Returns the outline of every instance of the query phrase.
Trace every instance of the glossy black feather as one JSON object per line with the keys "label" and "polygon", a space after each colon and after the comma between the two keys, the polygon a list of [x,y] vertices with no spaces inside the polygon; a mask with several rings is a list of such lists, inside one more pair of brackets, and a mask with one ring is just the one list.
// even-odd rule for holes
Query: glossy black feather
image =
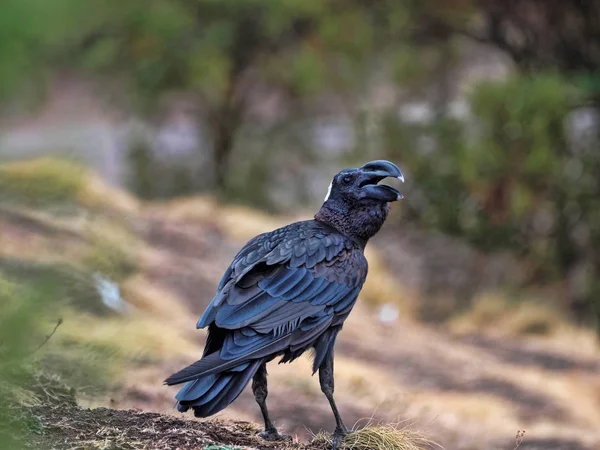
{"label": "glossy black feather", "polygon": [[336,432],[343,433],[345,429],[330,391],[333,384],[333,348],[337,336],[354,305],[367,276],[368,267],[363,252],[368,240],[380,229],[388,214],[390,202],[398,200],[403,196],[394,187],[377,185],[385,177],[403,178],[400,170],[388,161],[370,161],[359,169],[344,170],[334,177],[325,202],[313,220],[298,222],[251,239],[236,255],[221,279],[215,296],[198,322],[197,328],[208,328],[208,337],[203,358],[169,377],[165,382],[170,384],[186,383],[177,394],[178,410],[185,411],[192,407],[196,416],[204,417],[217,413],[237,398],[249,381],[254,378],[253,389],[265,420],[265,432],[270,436],[277,436],[277,432],[269,418],[265,404],[266,388],[266,363],[280,356],[280,362],[291,362],[311,348],[314,352],[313,372],[319,369],[321,386],[331,405],[336,419]]}
{"label": "glossy black feather", "polygon": [[[248,373],[259,359],[282,355],[284,360],[294,360],[310,347],[318,345],[315,354],[316,361],[324,359],[323,351],[329,350],[327,345],[318,340],[336,320],[337,311],[343,312],[354,304],[367,274],[367,265],[360,244],[325,224],[313,220],[295,223],[284,228],[260,235],[248,242],[238,253],[220,281],[217,293],[198,323],[198,327],[209,327],[209,336],[204,358],[165,380],[169,385],[188,381],[177,397],[180,403],[194,407],[197,414],[209,414],[238,394],[236,389],[225,392],[225,387],[252,378]],[[244,377],[231,375],[236,367],[243,367]]]}

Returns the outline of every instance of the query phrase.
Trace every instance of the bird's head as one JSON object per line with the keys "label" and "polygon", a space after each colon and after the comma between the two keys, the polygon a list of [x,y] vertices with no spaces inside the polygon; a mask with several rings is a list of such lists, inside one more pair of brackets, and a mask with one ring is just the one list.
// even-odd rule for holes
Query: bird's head
{"label": "bird's head", "polygon": [[396,178],[404,181],[403,174],[395,164],[385,160],[376,160],[368,163],[359,168],[343,170],[334,176],[329,188],[323,205],[315,217],[319,220],[330,224],[346,234],[355,236],[365,241],[377,232],[387,217],[390,203],[402,199],[403,195],[394,187],[379,183],[386,178]]}
{"label": "bird's head", "polygon": [[386,185],[377,184],[382,180],[389,177],[396,178],[404,181],[403,175],[398,167],[394,164],[385,160],[376,160],[368,163],[359,168],[342,170],[332,180],[325,198],[325,202],[330,201],[334,201],[347,203],[351,205],[359,204],[363,205],[394,202],[403,198],[403,196],[396,188]]}

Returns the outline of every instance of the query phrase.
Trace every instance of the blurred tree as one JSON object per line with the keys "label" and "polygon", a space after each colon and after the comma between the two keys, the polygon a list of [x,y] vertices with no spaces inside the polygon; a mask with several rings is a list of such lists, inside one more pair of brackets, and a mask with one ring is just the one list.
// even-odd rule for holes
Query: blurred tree
{"label": "blurred tree", "polygon": [[0,19],[0,97],[3,109],[9,100],[17,98],[21,101],[25,100],[30,103],[34,102],[43,96],[49,71],[49,62],[54,54],[53,49],[64,42],[71,33],[65,26],[70,8],[69,0],[57,0],[53,2],[49,2],[42,0],[1,0],[0,5],[1,10]]}
{"label": "blurred tree", "polygon": [[288,0],[273,2],[259,0],[237,1],[196,0],[192,1],[134,0],[126,2],[110,0],[74,7],[72,19],[77,23],[82,15],[93,18],[75,46],[66,47],[69,59],[75,54],[82,65],[99,74],[123,76],[137,99],[144,103],[148,112],[153,112],[162,94],[181,90],[199,103],[203,124],[207,125],[211,141],[217,186],[221,188],[225,185],[232,152],[241,126],[265,114],[266,101],[276,99],[277,106],[266,114],[278,116],[286,112],[285,103],[298,103],[328,89],[328,93],[341,92],[352,97],[354,91],[364,89],[365,81],[373,74],[369,63],[382,55],[377,49],[395,41],[390,37],[409,20],[405,2],[382,1],[371,4],[330,0]]}
{"label": "blurred tree", "polygon": [[592,1],[581,1],[569,2],[538,0],[512,0],[501,2],[484,0],[477,2],[481,12],[481,29],[467,34],[479,41],[492,44],[506,51],[523,70],[556,69],[566,72],[583,72],[596,73],[600,64],[600,3]]}
{"label": "blurred tree", "polygon": [[[423,21],[429,29],[438,29],[445,33],[466,36],[478,42],[497,47],[508,54],[522,73],[537,79],[540,72],[549,71],[561,73],[565,79],[579,88],[582,94],[577,102],[570,103],[569,112],[586,104],[596,110],[596,117],[600,117],[600,3],[592,1],[565,2],[540,0],[511,0],[499,2],[490,0],[465,0],[465,5],[477,14],[444,16],[439,9],[431,8]],[[600,195],[597,175],[600,171],[600,159],[597,155],[597,147],[600,142],[600,128],[596,122],[596,137],[593,146],[582,153],[567,155],[565,149],[554,165],[566,164],[562,172],[581,168],[581,174],[559,187],[549,188],[553,196],[547,200],[547,208],[555,210],[556,214],[551,239],[547,244],[554,248],[560,273],[565,279],[572,279],[576,270],[582,266],[586,267],[586,289],[570,289],[571,302],[575,313],[582,320],[595,322],[600,334],[600,289],[596,280],[600,279],[599,247],[592,244],[600,232],[600,223],[596,213],[598,205],[593,199]],[[560,137],[564,124],[564,119],[547,129],[547,138],[566,149],[564,137]],[[541,121],[529,123],[531,128],[540,131]],[[549,182],[557,175],[554,169],[547,172]],[[549,99],[556,98],[549,89],[545,94]],[[536,242],[537,247],[545,246],[540,242]],[[494,140],[502,137],[494,134]],[[540,160],[540,168],[546,164]]]}
{"label": "blurred tree", "polygon": [[[485,82],[475,86],[469,98],[472,119],[468,123],[446,116],[432,122],[412,124],[400,123],[393,114],[386,118],[383,134],[387,140],[385,146],[390,158],[401,158],[411,171],[411,178],[419,180],[406,198],[404,220],[415,221],[426,227],[464,238],[486,253],[509,249],[529,262],[530,271],[524,281],[530,284],[565,281],[573,311],[582,322],[598,324],[598,301],[595,270],[598,254],[596,244],[600,228],[597,211],[600,188],[597,177],[599,158],[597,137],[590,142],[569,142],[566,125],[575,105],[580,104],[585,93],[560,76],[538,74],[534,77],[516,75],[503,82]],[[583,270],[584,278],[575,276]]]}

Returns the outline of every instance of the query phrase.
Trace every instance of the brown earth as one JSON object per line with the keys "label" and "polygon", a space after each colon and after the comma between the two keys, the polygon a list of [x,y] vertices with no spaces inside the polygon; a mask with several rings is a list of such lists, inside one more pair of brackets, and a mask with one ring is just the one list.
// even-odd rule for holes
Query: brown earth
{"label": "brown earth", "polygon": [[279,448],[274,444],[266,443],[256,436],[256,426],[249,422],[193,421],[155,413],[142,412],[134,410],[117,410],[105,408],[85,409],[68,405],[36,407],[32,412],[38,416],[45,427],[45,433],[33,442],[32,446],[39,448],[79,450],[97,448],[126,450],[143,449],[169,450],[207,447],[211,445],[233,445],[237,447],[251,447],[257,450]]}

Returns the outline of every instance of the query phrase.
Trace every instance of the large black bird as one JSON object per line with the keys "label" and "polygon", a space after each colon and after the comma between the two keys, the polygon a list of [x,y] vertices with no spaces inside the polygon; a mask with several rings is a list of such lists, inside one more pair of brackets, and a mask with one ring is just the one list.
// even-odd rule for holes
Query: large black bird
{"label": "large black bird", "polygon": [[324,203],[313,220],[301,221],[255,237],[246,244],[235,257],[220,282],[216,295],[198,322],[197,328],[208,327],[208,336],[202,359],[167,378],[164,383],[171,385],[187,382],[176,395],[178,411],[184,412],[192,408],[197,417],[207,417],[219,412],[235,400],[252,378],[252,391],[264,417],[265,429],[260,435],[267,440],[283,439],[270,419],[266,406],[267,388],[266,363],[281,355],[281,362],[292,362],[310,348],[314,350],[313,375],[318,369],[321,388],[330,403],[336,422],[334,449],[349,431],[343,423],[334,400],[333,351],[336,337],[353,307],[367,276],[368,264],[363,252],[368,240],[377,233],[387,218],[390,203],[401,199],[402,195],[396,188],[377,184],[386,177],[404,178],[397,166],[386,160],[371,161],[360,168],[343,170],[333,178]]}

